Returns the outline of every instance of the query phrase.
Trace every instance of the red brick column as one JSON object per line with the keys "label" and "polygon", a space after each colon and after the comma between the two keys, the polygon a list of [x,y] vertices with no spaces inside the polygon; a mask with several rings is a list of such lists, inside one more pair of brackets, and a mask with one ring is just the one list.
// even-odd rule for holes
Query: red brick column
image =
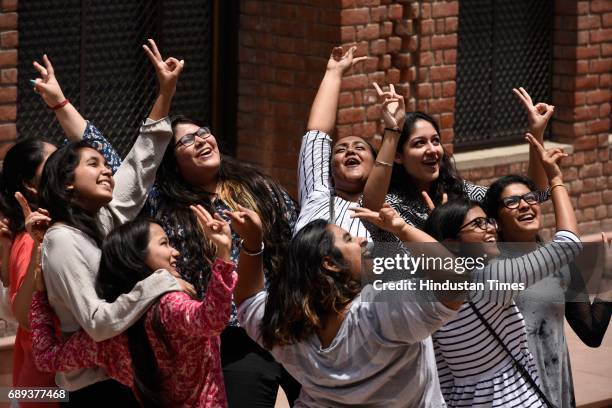
{"label": "red brick column", "polygon": [[612,2],[604,0],[582,1],[556,0],[556,9],[554,43],[553,103],[557,108],[553,119],[552,132],[555,140],[574,144],[575,152],[571,159],[566,161],[564,172],[568,181],[582,232],[595,232],[612,229],[612,163],[609,159],[610,151],[608,140],[611,129],[610,125],[612,72]]}
{"label": "red brick column", "polygon": [[418,44],[416,64],[418,68],[416,82],[417,109],[432,115],[440,124],[442,140],[448,150],[452,152],[453,131],[456,85],[456,66],[457,54],[459,1],[425,1],[419,2],[418,14],[414,15],[418,39]]}
{"label": "red brick column", "polygon": [[18,43],[17,20],[17,0],[2,0],[1,4],[0,19],[0,158],[4,157],[6,151],[16,139],[16,128],[17,74],[17,49]]}
{"label": "red brick column", "polygon": [[409,67],[412,58],[405,48],[408,41],[406,40],[412,32],[412,26],[403,20],[403,5],[393,4],[389,1],[373,0],[355,0],[353,1],[342,1],[343,7],[340,16],[342,45],[347,46],[357,45],[357,56],[367,55],[368,59],[361,65],[354,68],[353,72],[349,72],[343,80],[338,112],[337,131],[339,137],[353,134],[365,137],[372,137],[377,131],[381,115],[377,95],[372,85],[374,81],[383,86],[388,83],[399,84],[395,89],[408,99],[411,94],[409,87],[400,78],[400,66]]}
{"label": "red brick column", "polygon": [[333,46],[340,43],[340,1],[250,0],[242,0],[240,5],[238,112],[238,142],[237,157],[257,164],[287,187],[292,194],[296,193],[296,170],[301,136],[304,132],[309,111],[316,90],[324,72],[325,64]]}

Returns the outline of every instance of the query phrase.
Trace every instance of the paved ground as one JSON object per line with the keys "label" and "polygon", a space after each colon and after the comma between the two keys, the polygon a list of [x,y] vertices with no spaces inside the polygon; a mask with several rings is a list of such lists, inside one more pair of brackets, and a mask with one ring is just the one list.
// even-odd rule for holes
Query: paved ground
{"label": "paved ground", "polygon": [[582,343],[566,323],[566,336],[570,353],[577,404],[580,407],[588,408],[603,407],[612,407],[612,329],[609,325],[606,335],[602,344],[599,348],[593,349],[588,347]]}

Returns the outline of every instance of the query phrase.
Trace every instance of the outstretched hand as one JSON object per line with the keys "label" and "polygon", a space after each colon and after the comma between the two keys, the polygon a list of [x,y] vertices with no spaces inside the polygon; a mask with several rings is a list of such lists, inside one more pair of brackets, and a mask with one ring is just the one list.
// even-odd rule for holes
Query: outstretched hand
{"label": "outstretched hand", "polygon": [[224,212],[232,219],[232,228],[243,240],[243,244],[249,251],[256,252],[261,248],[263,239],[263,228],[261,220],[258,214],[254,211],[245,207],[238,205],[237,210],[232,212],[228,211]]}
{"label": "outstretched hand", "polygon": [[342,47],[334,47],[331,54],[327,64],[327,70],[339,70],[343,74],[356,64],[368,58],[366,56],[358,57],[354,57],[354,54],[358,47],[353,46],[345,53],[343,53]]}
{"label": "outstretched hand", "polygon": [[521,87],[517,88],[519,89],[513,88],[513,92],[521,102],[526,110],[528,115],[528,120],[530,132],[533,132],[539,135],[543,134],[549,120],[552,116],[554,112],[554,106],[543,103],[538,103],[534,105],[532,99],[525,89]]}
{"label": "outstretched hand", "polygon": [[217,214],[212,215],[201,205],[189,206],[196,216],[198,223],[204,234],[217,248],[217,257],[229,261],[231,258],[231,244],[232,246],[231,230],[229,224]]}
{"label": "outstretched hand", "polygon": [[380,211],[376,212],[363,207],[350,208],[354,213],[350,218],[358,218],[370,222],[378,227],[394,234],[399,237],[401,231],[407,224],[401,217],[388,203],[384,203]]}
{"label": "outstretched hand", "polygon": [[16,192],[15,197],[21,208],[23,213],[25,228],[32,238],[37,244],[41,243],[47,230],[51,224],[51,219],[47,210],[40,208],[35,211],[32,211],[27,200],[20,192]]}
{"label": "outstretched hand", "polygon": [[542,144],[531,134],[527,133],[525,137],[529,144],[534,148],[547,176],[550,183],[562,183],[562,172],[559,166],[559,163],[561,159],[568,156],[561,148],[555,148],[546,150]]}
{"label": "outstretched hand", "polygon": [[46,53],[43,57],[44,66],[36,61],[33,62],[34,67],[40,75],[40,77],[33,80],[34,91],[40,95],[45,103],[51,108],[61,103],[66,99],[60,86],[55,76],[54,69]]}
{"label": "outstretched hand", "polygon": [[385,127],[397,129],[401,132],[403,128],[406,113],[405,108],[405,104],[403,96],[396,93],[395,89],[393,84],[389,84],[389,92],[384,92],[376,82],[372,83],[376,90],[380,100],[382,103],[382,111],[383,119],[385,123]]}
{"label": "outstretched hand", "polygon": [[[428,208],[430,212],[434,210],[435,209],[435,205],[433,201],[427,192],[427,191],[423,190],[421,193],[424,201]],[[448,201],[448,195],[445,193],[443,193],[442,200],[441,204],[443,205],[447,203]]]}
{"label": "outstretched hand", "polygon": [[159,85],[159,93],[164,95],[173,96],[176,90],[176,85],[184,66],[184,60],[178,60],[174,57],[170,57],[164,60],[161,55],[154,40],[148,39],[149,45],[143,45],[144,50],[155,69]]}

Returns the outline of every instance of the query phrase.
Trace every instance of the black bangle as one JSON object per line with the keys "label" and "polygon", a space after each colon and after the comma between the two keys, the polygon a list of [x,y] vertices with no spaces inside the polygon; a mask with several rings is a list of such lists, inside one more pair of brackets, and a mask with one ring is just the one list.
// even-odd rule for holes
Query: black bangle
{"label": "black bangle", "polygon": [[400,129],[399,128],[395,129],[396,128],[391,128],[385,127],[384,130],[387,131],[395,132],[399,134],[400,133],[401,133]]}
{"label": "black bangle", "polygon": [[265,246],[264,242],[262,240],[261,248],[257,251],[251,251],[249,250],[243,245],[244,241],[242,238],[239,242],[239,247],[241,252],[248,256],[258,256],[262,254],[264,252]]}

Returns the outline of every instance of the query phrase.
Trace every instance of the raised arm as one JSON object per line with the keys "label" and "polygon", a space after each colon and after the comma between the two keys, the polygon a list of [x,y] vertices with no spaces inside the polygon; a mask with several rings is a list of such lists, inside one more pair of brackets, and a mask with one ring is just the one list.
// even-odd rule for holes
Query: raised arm
{"label": "raised arm", "polygon": [[[554,111],[554,106],[543,103],[538,103],[534,105],[530,96],[523,87],[517,89],[513,87],[513,92],[523,105],[527,113],[529,127],[529,131],[539,143],[543,145],[544,132],[548,122]],[[537,151],[530,145],[529,154],[528,177],[532,179],[540,191],[546,191],[548,181],[544,170],[539,159]]]}
{"label": "raised arm", "polygon": [[54,69],[46,53],[43,57],[43,62],[44,66],[35,61],[33,64],[41,77],[34,80],[34,89],[41,97],[48,108],[53,110],[67,138],[71,141],[79,141],[82,137],[87,125],[86,121],[77,110],[65,97],[55,75]]}
{"label": "raised arm", "polygon": [[121,158],[111,144],[107,141],[102,132],[89,122],[87,122],[77,110],[65,97],[55,75],[54,69],[47,55],[43,55],[43,60],[44,66],[34,61],[34,66],[38,71],[41,77],[34,80],[34,89],[41,97],[46,105],[53,110],[68,140],[72,142],[82,140],[87,141],[103,155],[115,174],[121,163]]}
{"label": "raised arm", "polygon": [[154,121],[164,118],[168,115],[173,98],[176,91],[176,87],[178,79],[184,67],[184,60],[180,61],[172,57],[163,60],[154,40],[148,39],[149,46],[143,45],[144,50],[155,69],[159,87],[159,92],[150,114],[149,118]]}
{"label": "raised arm", "polygon": [[238,267],[239,279],[234,292],[234,302],[238,307],[245,300],[259,292],[264,288],[263,257],[264,252],[263,235],[263,229],[261,220],[255,211],[239,206],[236,212],[227,213],[231,217],[233,230],[241,237],[240,252]]}
{"label": "raised arm", "polygon": [[235,263],[217,258],[212,266],[211,277],[206,293],[205,298],[201,301],[191,299],[185,294],[177,292],[162,297],[159,304],[161,321],[167,332],[181,336],[200,337],[204,338],[220,335],[230,318],[232,294],[237,278]]}
{"label": "raised arm", "polygon": [[372,170],[364,187],[363,206],[375,211],[383,206],[390,185],[391,177],[397,146],[405,120],[405,106],[403,97],[395,92],[394,86],[390,84],[390,92],[383,92],[376,82],[374,86],[382,102],[382,111],[385,127],[381,146],[376,158],[375,165]]}
{"label": "raised arm", "polygon": [[336,118],[338,102],[343,74],[355,64],[366,59],[368,57],[354,57],[354,53],[357,48],[352,46],[347,52],[343,54],[342,47],[335,47],[328,61],[325,74],[312,105],[307,127],[308,130],[318,130],[332,135],[336,122]]}
{"label": "raised arm", "polygon": [[548,181],[555,214],[556,226],[557,231],[564,230],[569,231],[576,235],[579,234],[576,217],[574,211],[567,188],[563,182],[563,175],[558,164],[560,160],[568,156],[560,148],[545,150],[542,144],[536,140],[534,136],[528,133],[525,137],[530,144],[531,149],[537,152],[538,160],[543,168],[547,177]]}
{"label": "raised arm", "polygon": [[[427,257],[452,259],[455,256],[442,244],[425,232],[417,228],[406,223],[392,207],[386,202],[378,213],[365,208],[360,207],[352,209],[354,213],[353,217],[357,217],[393,234],[399,238],[402,242],[411,243],[410,250]],[[428,278],[436,282],[445,282],[449,280],[458,280],[462,281],[468,279],[467,275],[458,274],[451,268],[443,267],[432,271],[428,271]],[[449,295],[449,293],[439,292],[437,294],[442,304],[451,309],[456,310],[460,308],[463,303],[465,293],[458,291]]]}
{"label": "raised arm", "polygon": [[141,127],[139,136],[115,175],[115,187],[113,193],[113,200],[108,207],[115,218],[114,220],[100,220],[107,233],[115,222],[123,223],[136,217],[142,208],[146,200],[147,194],[153,185],[156,173],[168,144],[172,137],[172,130],[168,116],[170,105],[176,89],[176,85],[184,64],[173,57],[163,60],[153,40],[149,40],[150,47],[143,45],[144,50],[149,59],[154,66],[159,85],[159,93],[151,112],[145,123]]}
{"label": "raised arm", "polygon": [[[544,170],[550,183],[550,189],[555,213],[556,227],[557,232],[552,242],[534,251],[520,257],[506,259],[490,263],[476,279],[484,280],[491,279],[509,283],[521,283],[526,287],[530,286],[559,269],[570,262],[578,255],[582,248],[582,244],[579,239],[576,219],[567,189],[563,183],[562,173],[557,162],[568,155],[560,149],[545,150],[542,145],[532,135],[527,134],[526,139],[537,154],[538,159]],[[508,304],[517,291],[494,291],[488,292],[489,300],[498,303]]]}
{"label": "raised arm", "polygon": [[43,236],[51,221],[45,209],[40,208],[36,211],[32,212],[26,199],[20,192],[16,192],[15,197],[23,212],[25,228],[30,236],[24,237],[16,244],[12,268],[12,278],[14,287],[16,287],[16,291],[11,300],[13,312],[18,322],[24,329],[29,330],[28,314],[34,291],[36,282],[36,272],[40,270],[39,266],[40,260],[40,247]]}

